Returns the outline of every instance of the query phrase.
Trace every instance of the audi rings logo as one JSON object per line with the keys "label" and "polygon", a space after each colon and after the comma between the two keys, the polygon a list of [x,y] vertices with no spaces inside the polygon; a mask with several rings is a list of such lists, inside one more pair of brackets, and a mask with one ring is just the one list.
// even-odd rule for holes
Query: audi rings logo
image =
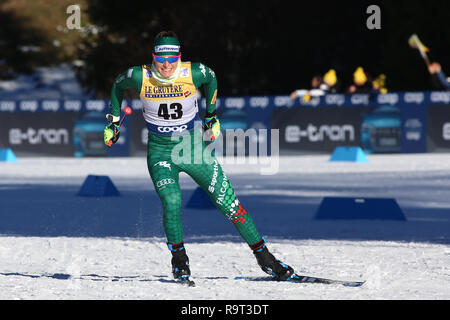
{"label": "audi rings logo", "polygon": [[175,126],[165,127],[160,127],[160,125],[157,129],[158,131],[163,133],[176,132],[181,132],[187,129],[187,125],[183,125],[179,126]]}
{"label": "audi rings logo", "polygon": [[174,184],[175,182],[175,180],[171,178],[164,178],[166,179],[159,180],[157,183],[157,187],[160,188],[166,185],[170,184]]}

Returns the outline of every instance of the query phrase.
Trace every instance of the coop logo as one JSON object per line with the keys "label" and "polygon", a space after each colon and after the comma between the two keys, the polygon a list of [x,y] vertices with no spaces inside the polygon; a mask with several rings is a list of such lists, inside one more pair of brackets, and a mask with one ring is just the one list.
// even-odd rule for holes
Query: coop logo
{"label": "coop logo", "polygon": [[77,112],[81,110],[81,101],[77,100],[69,100],[64,102],[64,110],[69,111],[73,111]]}
{"label": "coop logo", "polygon": [[341,94],[330,94],[325,96],[325,103],[331,105],[336,105],[340,106],[344,104],[345,102],[345,95]]}
{"label": "coop logo", "polygon": [[361,105],[359,104],[365,105],[369,103],[369,95],[365,94],[353,94],[351,97],[351,103],[354,105]]}
{"label": "coop logo", "polygon": [[255,107],[266,108],[269,104],[269,98],[267,97],[251,97],[249,101],[250,107],[252,107],[257,108]]}
{"label": "coop logo", "polygon": [[377,101],[381,104],[387,104],[394,105],[398,103],[399,99],[399,98],[398,94],[394,93],[391,94],[387,93],[388,94],[384,94],[378,95]]}
{"label": "coop logo", "polygon": [[311,142],[319,142],[323,141],[327,139],[331,141],[337,142],[342,141],[355,141],[355,130],[353,126],[349,124],[339,125],[326,125],[316,126],[312,124],[308,124],[306,129],[302,130],[300,126],[294,125],[287,126],[285,130],[285,141],[288,143],[295,143],[299,142],[303,139],[307,139]]}
{"label": "coop logo", "polygon": [[19,105],[19,109],[22,111],[25,111],[36,112],[36,111],[38,108],[38,102],[34,100],[27,100],[25,101],[21,101]]}
{"label": "coop logo", "polygon": [[59,101],[45,100],[43,101],[42,102],[42,110],[45,111],[51,111],[55,112],[59,110],[60,106],[60,105]]}
{"label": "coop logo", "polygon": [[410,103],[421,104],[424,100],[425,98],[424,93],[420,92],[406,92],[404,96],[404,100],[406,103]]}
{"label": "coop logo", "polygon": [[48,144],[52,145],[63,144],[69,144],[69,134],[68,130],[64,129],[52,129],[54,128],[46,129],[36,129],[28,127],[26,131],[23,131],[19,128],[11,128],[9,131],[9,143],[12,145],[20,145],[24,143],[28,143],[33,145],[42,144]]}
{"label": "coop logo", "polygon": [[0,101],[0,111],[5,112],[14,112],[16,109],[16,103],[13,101]]}
{"label": "coop logo", "polygon": [[432,92],[430,97],[431,101],[432,102],[436,103],[437,102],[441,102],[446,104],[450,103],[450,92],[443,92],[437,91],[439,92]]}
{"label": "coop logo", "polygon": [[405,131],[406,139],[412,141],[418,141],[422,139],[422,128],[423,126],[421,121],[417,118],[411,118],[406,120],[404,125],[405,129]]}
{"label": "coop logo", "polygon": [[311,106],[315,107],[320,104],[321,100],[320,96],[312,96],[310,100],[308,101],[306,101],[302,99],[300,100],[300,104],[303,105],[307,106]]}
{"label": "coop logo", "polygon": [[225,100],[225,107],[228,108],[233,108],[242,109],[245,105],[245,99],[243,98],[229,98]]}
{"label": "coop logo", "polygon": [[101,100],[88,100],[86,103],[86,109],[89,111],[96,111],[100,112],[104,110],[105,106],[105,101]]}
{"label": "coop logo", "polygon": [[169,126],[165,127],[159,126],[157,129],[158,131],[163,133],[176,132],[181,132],[187,129],[187,125],[182,125],[180,126]]}
{"label": "coop logo", "polygon": [[167,178],[157,181],[157,187],[160,188],[169,184],[175,184],[175,180],[171,178]]}
{"label": "coop logo", "polygon": [[275,106],[278,107],[290,107],[294,104],[294,100],[292,99],[288,96],[275,96],[274,101]]}

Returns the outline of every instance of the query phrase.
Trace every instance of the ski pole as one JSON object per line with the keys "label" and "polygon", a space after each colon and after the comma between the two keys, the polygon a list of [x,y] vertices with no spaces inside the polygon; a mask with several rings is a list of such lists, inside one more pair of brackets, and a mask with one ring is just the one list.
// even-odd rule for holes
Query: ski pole
{"label": "ski pole", "polygon": [[124,116],[121,120],[119,124],[119,126],[120,128],[126,116],[127,115],[131,115],[132,113],[132,109],[129,107],[125,107],[124,110]]}
{"label": "ski pole", "polygon": [[[131,115],[132,113],[132,109],[129,107],[125,107],[124,110],[124,115],[122,119],[120,121],[118,127],[119,125],[119,129],[122,125],[124,120],[127,115]],[[113,144],[111,140],[108,142],[108,146],[112,146],[112,144]]]}

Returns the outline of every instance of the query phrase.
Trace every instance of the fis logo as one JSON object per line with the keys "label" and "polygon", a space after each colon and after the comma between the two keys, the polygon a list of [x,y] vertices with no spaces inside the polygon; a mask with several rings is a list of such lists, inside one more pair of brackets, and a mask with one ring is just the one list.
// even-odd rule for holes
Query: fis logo
{"label": "fis logo", "polygon": [[182,68],[180,71],[180,77],[189,77],[189,68]]}
{"label": "fis logo", "polygon": [[158,166],[157,165],[167,168],[171,171],[171,164],[166,161],[159,161],[161,162],[157,162],[154,166]]}

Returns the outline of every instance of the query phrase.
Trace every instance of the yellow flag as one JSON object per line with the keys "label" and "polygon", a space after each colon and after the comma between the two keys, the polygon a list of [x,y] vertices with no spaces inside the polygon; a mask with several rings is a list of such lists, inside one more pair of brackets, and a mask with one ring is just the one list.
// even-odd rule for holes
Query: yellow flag
{"label": "yellow flag", "polygon": [[419,50],[424,52],[428,52],[431,50],[425,46],[420,40],[418,36],[415,34],[414,34],[409,38],[408,42],[411,47]]}

